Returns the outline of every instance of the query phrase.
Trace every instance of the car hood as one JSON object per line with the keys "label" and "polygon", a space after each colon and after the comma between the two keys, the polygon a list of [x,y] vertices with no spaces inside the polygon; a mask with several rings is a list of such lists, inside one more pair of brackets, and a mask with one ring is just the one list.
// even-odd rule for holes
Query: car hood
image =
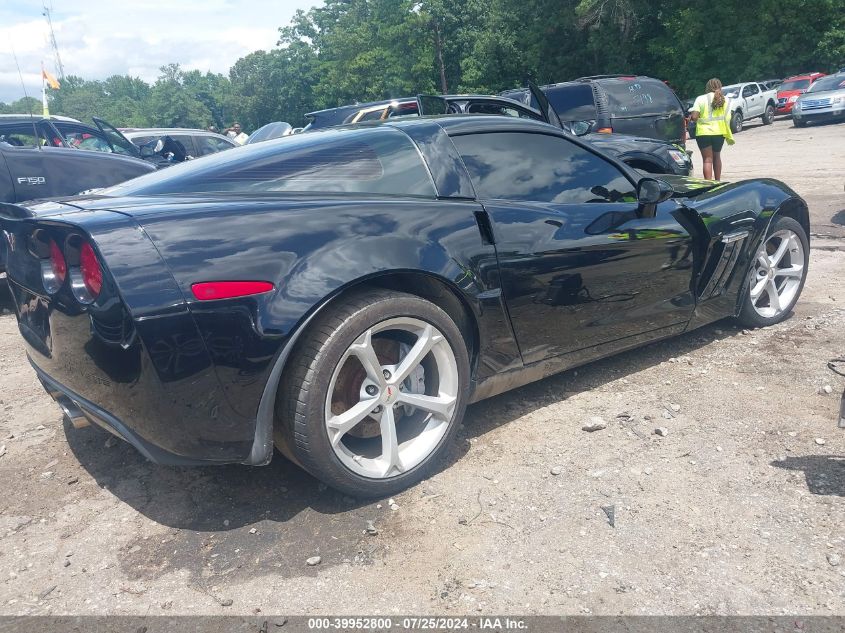
{"label": "car hood", "polygon": [[599,149],[613,151],[617,153],[622,153],[634,151],[651,152],[661,149],[667,150],[675,147],[674,144],[664,141],[654,139],[618,134],[589,133],[579,138]]}
{"label": "car hood", "polygon": [[727,183],[722,182],[697,178],[690,176],[660,174],[653,177],[668,183],[674,191],[673,197],[677,198],[682,197],[691,197],[710,190]]}
{"label": "car hood", "polygon": [[781,91],[777,93],[777,98],[787,98],[793,96],[804,94],[807,91],[802,89],[803,90],[795,90]]}
{"label": "car hood", "polygon": [[829,90],[818,92],[805,92],[799,97],[799,101],[822,99],[830,99],[838,97],[845,97],[845,88],[841,88],[834,90]]}

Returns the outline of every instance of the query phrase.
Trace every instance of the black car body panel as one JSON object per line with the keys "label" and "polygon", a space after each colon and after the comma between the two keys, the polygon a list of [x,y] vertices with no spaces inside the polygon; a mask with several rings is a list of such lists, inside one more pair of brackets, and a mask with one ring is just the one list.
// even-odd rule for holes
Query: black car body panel
{"label": "black car body panel", "polygon": [[[546,124],[503,117],[446,117],[350,128],[271,141],[176,166],[97,195],[25,206],[0,206],[0,225],[10,235],[9,278],[20,328],[36,372],[54,397],[73,402],[89,419],[124,437],[151,459],[169,463],[266,463],[273,453],[270,435],[277,384],[289,352],[312,318],[357,287],[372,286],[419,293],[463,315],[463,327],[473,344],[472,399],[477,400],[585,362],[736,313],[744,273],[774,213],[790,212],[806,219],[806,204],[782,183],[766,180],[727,184],[669,176],[676,196],[650,209],[595,184],[595,200],[576,203],[484,198],[464,146],[490,134],[531,134],[531,140],[565,144],[583,160],[601,165],[622,188],[635,187],[640,174]],[[291,161],[317,179],[322,168],[314,157],[321,146],[333,157],[363,138],[376,150],[387,142],[405,149],[389,156],[401,165],[397,182],[419,167],[429,174],[416,195],[324,190],[269,192],[279,178],[248,185],[250,173],[277,175]],[[67,283],[52,295],[45,287],[33,242],[38,234],[67,245],[69,233],[91,241],[104,268],[103,290],[96,302],[82,306]],[[269,281],[273,292],[231,299],[199,302],[192,293],[192,284],[216,279]],[[385,177],[358,147],[366,187]]]}

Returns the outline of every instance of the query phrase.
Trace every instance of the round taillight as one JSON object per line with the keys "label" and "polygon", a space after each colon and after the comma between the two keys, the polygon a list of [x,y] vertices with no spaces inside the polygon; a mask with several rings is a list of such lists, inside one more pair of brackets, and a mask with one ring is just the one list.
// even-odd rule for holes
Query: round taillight
{"label": "round taillight", "polygon": [[46,252],[42,255],[41,262],[41,267],[42,279],[45,290],[51,294],[57,293],[63,284],[68,274],[68,268],[66,260],[61,250],[57,244],[53,239],[41,241],[41,249]]}
{"label": "round taillight", "polygon": [[51,239],[50,242],[50,264],[53,275],[59,286],[64,282],[67,275],[67,265],[64,257],[60,249],[55,241]]}
{"label": "round taillight", "polygon": [[95,253],[91,245],[86,241],[82,246],[79,253],[79,264],[83,283],[92,300],[97,298],[102,288],[102,269]]}

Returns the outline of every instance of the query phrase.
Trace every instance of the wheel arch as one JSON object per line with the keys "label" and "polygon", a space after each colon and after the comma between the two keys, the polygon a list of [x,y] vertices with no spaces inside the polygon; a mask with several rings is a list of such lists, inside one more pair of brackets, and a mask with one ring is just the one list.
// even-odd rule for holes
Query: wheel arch
{"label": "wheel arch", "polygon": [[[799,223],[805,231],[809,245],[810,237],[809,209],[805,201],[799,197],[794,196],[784,199],[775,210],[769,214],[764,212],[760,214],[754,239],[751,244],[750,253],[755,253],[765,240],[772,224],[778,217],[790,217]],[[736,297],[735,316],[739,314],[744,297],[741,287]]]}
{"label": "wheel arch", "polygon": [[255,438],[249,458],[244,463],[250,465],[262,465],[268,463],[272,457],[273,446],[274,416],[276,396],[292,353],[319,315],[350,296],[368,289],[387,289],[414,295],[430,301],[445,311],[459,328],[467,346],[471,376],[475,375],[480,347],[480,336],[477,318],[467,299],[454,283],[439,275],[420,270],[390,270],[380,272],[351,281],[326,297],[312,308],[296,325],[274,363],[263,390],[258,409]]}
{"label": "wheel arch", "polygon": [[800,224],[805,231],[809,242],[810,236],[810,232],[809,211],[806,202],[797,197],[792,197],[782,202],[769,219],[766,225],[764,235],[767,233],[770,225],[777,217],[782,216],[793,218]]}

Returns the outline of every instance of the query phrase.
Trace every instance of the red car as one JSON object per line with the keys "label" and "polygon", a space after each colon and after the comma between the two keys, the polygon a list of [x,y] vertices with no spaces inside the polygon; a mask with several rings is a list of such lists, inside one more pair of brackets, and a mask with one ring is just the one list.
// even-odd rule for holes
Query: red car
{"label": "red car", "polygon": [[818,72],[814,72],[786,78],[778,88],[777,99],[776,114],[783,115],[787,115],[791,114],[793,106],[799,95],[804,93],[813,83],[825,75],[825,73]]}

